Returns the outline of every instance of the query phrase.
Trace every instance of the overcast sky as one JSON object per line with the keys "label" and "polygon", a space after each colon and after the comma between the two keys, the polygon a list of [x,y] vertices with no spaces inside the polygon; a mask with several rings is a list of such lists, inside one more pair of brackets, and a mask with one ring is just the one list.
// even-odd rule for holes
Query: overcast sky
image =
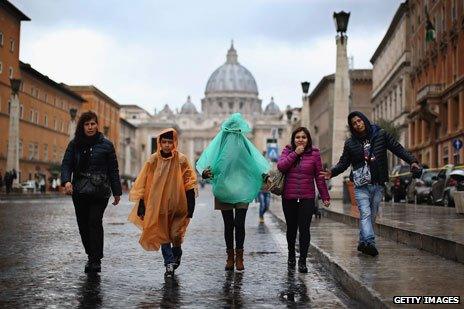
{"label": "overcast sky", "polygon": [[73,1],[69,0],[9,0],[30,17],[32,21],[22,23],[20,59],[56,81],[71,84],[93,84],[121,104],[136,104],[152,112],[168,103],[173,109],[181,107],[189,94],[193,102],[199,109],[208,78],[215,69],[224,63],[231,38],[238,53],[238,59],[255,77],[264,108],[272,95],[280,107],[301,105],[301,81],[307,80],[311,82],[311,91],[322,77],[335,72],[335,28],[332,16],[333,11],[345,10],[351,12],[348,30],[348,55],[354,57],[354,68],[371,68],[369,60],[383,37],[401,1],[397,0],[350,0],[340,1],[318,0],[236,0],[232,1],[202,0],[191,1],[145,0],[122,1],[98,0]]}

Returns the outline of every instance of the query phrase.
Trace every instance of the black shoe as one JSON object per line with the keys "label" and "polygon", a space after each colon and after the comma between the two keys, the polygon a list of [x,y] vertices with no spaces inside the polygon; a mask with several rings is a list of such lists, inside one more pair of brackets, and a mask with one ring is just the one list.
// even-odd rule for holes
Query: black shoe
{"label": "black shoe", "polygon": [[294,268],[296,265],[296,261],[295,254],[289,254],[288,257],[288,261],[287,263],[289,268]]}
{"label": "black shoe", "polygon": [[364,253],[368,255],[370,255],[374,257],[378,255],[379,253],[375,246],[376,245],[368,244],[365,248],[363,252]]}
{"label": "black shoe", "polygon": [[308,271],[306,264],[306,259],[299,259],[298,264],[298,271],[301,273],[307,273]]}
{"label": "black shoe", "polygon": [[321,219],[322,215],[322,214],[319,209],[315,211],[314,215],[316,219],[319,218],[317,219]]}
{"label": "black shoe", "polygon": [[364,243],[359,243],[357,247],[357,251],[364,253],[366,246]]}
{"label": "black shoe", "polygon": [[174,258],[174,269],[176,269],[180,266],[182,254],[182,249],[179,247],[172,247],[173,254]]}
{"label": "black shoe", "polygon": [[175,268],[174,267],[174,263],[169,263],[171,264],[166,265],[166,270],[164,275],[166,278],[170,278],[174,277],[174,272]]}
{"label": "black shoe", "polygon": [[101,272],[101,261],[99,260],[94,261],[90,262],[89,269],[89,273],[97,273]]}

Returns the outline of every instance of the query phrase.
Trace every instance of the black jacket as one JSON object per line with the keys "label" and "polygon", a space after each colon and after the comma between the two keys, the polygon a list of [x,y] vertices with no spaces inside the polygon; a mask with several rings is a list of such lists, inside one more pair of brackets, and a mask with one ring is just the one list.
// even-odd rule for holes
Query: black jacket
{"label": "black jacket", "polygon": [[[93,148],[92,149],[88,166],[86,171],[79,171],[85,173],[100,172],[104,172],[107,174],[112,192],[113,196],[118,196],[122,195],[122,191],[116,154],[113,144],[101,134]],[[61,181],[63,185],[67,182],[71,181],[71,174],[73,184],[77,176],[76,169],[79,164],[81,154],[77,147],[75,142],[72,139],[69,143],[63,158],[61,168]]]}
{"label": "black jacket", "polygon": [[[371,179],[372,183],[383,184],[389,180],[387,153],[388,150],[409,164],[419,161],[399,143],[395,139],[392,135],[376,125],[371,125],[366,116],[359,112],[352,112],[348,117],[349,120],[355,116],[358,116],[364,120],[367,130],[367,137],[371,142],[373,160],[369,163],[371,174]],[[349,121],[348,123],[352,133],[351,137],[345,141],[343,152],[338,163],[331,169],[332,178],[342,173],[351,165],[354,170],[365,165],[365,160],[364,151],[361,138],[357,136]],[[352,179],[351,174],[349,179]]]}

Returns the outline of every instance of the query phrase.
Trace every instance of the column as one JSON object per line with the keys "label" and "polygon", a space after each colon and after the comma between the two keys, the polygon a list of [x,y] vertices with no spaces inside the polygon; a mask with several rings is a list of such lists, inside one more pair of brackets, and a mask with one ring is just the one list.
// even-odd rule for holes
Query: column
{"label": "column", "polygon": [[461,91],[459,94],[459,116],[460,114],[459,121],[459,129],[462,130],[464,129],[464,91]]}
{"label": "column", "polygon": [[[342,153],[347,131],[346,130],[346,120],[349,112],[350,81],[348,68],[347,47],[347,36],[342,34],[343,35],[337,35],[336,40],[337,50],[336,67],[334,89],[334,98],[332,126],[333,133],[332,146],[332,166],[337,163]],[[332,189],[334,197],[341,197],[343,182],[343,177],[341,175],[332,179]]]}
{"label": "column", "polygon": [[451,134],[451,133],[453,130],[453,119],[452,114],[453,108],[452,103],[452,99],[450,99],[446,101],[445,104],[447,104],[447,124],[448,122],[447,131],[447,135]]}
{"label": "column", "polygon": [[132,162],[130,147],[131,140],[129,136],[128,138],[125,139],[124,149],[125,153],[124,169],[124,173],[126,176],[131,175],[131,160]]}
{"label": "column", "polygon": [[19,140],[19,116],[20,108],[19,95],[18,93],[21,80],[15,79],[11,79],[12,92],[9,99],[10,105],[9,123],[8,144],[7,160],[6,164],[6,168],[5,172],[16,170],[17,178],[13,182],[13,187],[18,187],[19,185]]}

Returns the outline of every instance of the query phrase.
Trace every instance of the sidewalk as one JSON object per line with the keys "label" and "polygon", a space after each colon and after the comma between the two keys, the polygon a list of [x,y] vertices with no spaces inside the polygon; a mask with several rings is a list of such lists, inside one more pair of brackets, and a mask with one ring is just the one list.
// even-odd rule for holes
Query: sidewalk
{"label": "sidewalk", "polygon": [[[376,221],[376,234],[384,237],[390,240],[396,241],[439,255],[448,259],[464,263],[464,215],[456,214],[455,209],[435,206],[422,205],[399,203],[382,203],[379,214]],[[344,223],[348,224],[354,227],[358,227],[358,214],[351,209],[351,205],[344,204],[339,200],[334,200],[325,213],[328,218]]]}
{"label": "sidewalk", "polygon": [[[379,308],[394,307],[393,300],[394,296],[452,295],[464,297],[464,264],[444,259],[436,255],[381,237],[376,238],[377,246],[381,254],[375,258],[361,254],[356,249],[359,235],[358,228],[324,217],[320,220],[313,220],[311,227],[311,245],[310,254],[323,263],[341,285],[347,290],[351,297],[371,307]],[[270,210],[277,219],[284,222],[284,217],[280,203],[276,200],[271,206]],[[335,204],[330,206],[336,208]]]}
{"label": "sidewalk", "polygon": [[45,193],[36,192],[34,193],[29,192],[25,193],[16,193],[18,192],[7,194],[4,192],[0,192],[0,200],[25,200],[29,199],[56,198],[63,198],[67,196],[63,193],[57,192],[51,192],[49,191]]}

